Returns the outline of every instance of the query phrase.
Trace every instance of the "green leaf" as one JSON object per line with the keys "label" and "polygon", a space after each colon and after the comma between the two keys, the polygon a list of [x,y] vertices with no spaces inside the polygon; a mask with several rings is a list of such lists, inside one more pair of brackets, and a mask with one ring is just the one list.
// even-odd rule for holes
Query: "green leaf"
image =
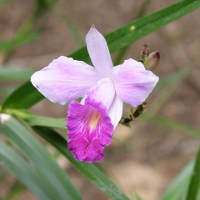
{"label": "green leaf", "polygon": [[32,70],[16,68],[17,67],[13,68],[15,67],[12,68],[7,66],[0,66],[0,80],[13,81],[18,80],[22,81],[20,80],[26,80],[30,79],[30,78],[34,71]]}
{"label": "green leaf", "polygon": [[39,93],[35,87],[33,87],[30,81],[29,81],[22,85],[18,88],[4,101],[2,105],[2,109],[9,108],[22,108],[26,109],[32,106],[37,102],[38,102],[44,98],[44,96],[40,93]]}
{"label": "green leaf", "polygon": [[167,85],[171,85],[175,84],[180,81],[181,81],[188,76],[191,70],[191,68],[189,67],[184,67],[183,69],[179,70],[179,71],[164,77],[160,79],[155,88],[155,90],[162,88]]}
{"label": "green leaf", "polygon": [[30,112],[26,110],[8,109],[5,110],[6,113],[24,120],[31,126],[40,126],[56,128],[60,129],[67,130],[66,125],[66,119],[53,118],[49,117],[38,116],[33,114]]}
{"label": "green leaf", "polygon": [[5,195],[4,200],[12,200],[17,198],[17,196],[18,196],[23,192],[25,192],[23,191],[27,189],[26,188],[22,183],[17,180],[12,184],[12,187],[10,187],[8,192],[6,196]]}
{"label": "green leaf", "polygon": [[199,151],[198,151],[196,159],[194,168],[190,182],[186,197],[186,200],[197,200],[198,194],[200,187],[200,149],[199,147]]}
{"label": "green leaf", "polygon": [[[161,10],[142,18],[130,23],[111,33],[105,36],[111,53],[115,52],[120,49],[145,36],[157,30],[167,24],[187,14],[200,7],[200,0],[191,0],[189,1],[181,1]],[[1,109],[12,108],[28,108],[32,106],[42,99],[39,93],[32,89],[33,86],[27,81],[23,86],[12,93],[4,102]],[[90,61],[88,53],[85,46],[74,53],[68,56],[77,60],[81,60],[89,63]],[[24,99],[20,97],[23,95]],[[24,88],[27,90],[24,92]],[[31,101],[26,101],[29,99]],[[31,94],[34,93],[34,95]]]}
{"label": "green leaf", "polygon": [[61,119],[48,117],[38,116],[33,115],[33,116],[28,118],[27,121],[27,123],[31,126],[40,126],[49,127],[56,128],[60,129],[67,130],[66,125],[66,119]]}
{"label": "green leaf", "polygon": [[35,33],[29,34],[22,37],[12,39],[8,41],[0,41],[0,50],[6,51],[10,51],[8,50],[13,49],[17,47],[31,42],[37,39],[38,39],[39,35],[39,33],[37,32]]}
{"label": "green leaf", "polygon": [[[186,166],[174,180],[170,185],[163,195],[160,199],[161,200],[182,200],[182,198],[185,192],[187,187],[188,187],[189,182],[192,172],[192,171],[194,167],[194,161],[192,161]],[[191,198],[190,200],[192,200]]]}
{"label": "green leaf", "polygon": [[[149,15],[132,22],[106,35],[105,37],[107,41],[109,47],[110,53],[113,53],[122,48],[143,37],[157,30],[167,24],[191,12],[199,7],[200,7],[200,1],[198,0],[191,0],[189,1],[181,1],[177,3],[171,5],[163,9],[153,13]],[[83,47],[74,53],[68,56],[72,57],[77,60],[81,60],[87,62],[89,61],[89,59],[86,47]]]}
{"label": "green leaf", "polygon": [[131,191],[131,194],[134,199],[135,200],[143,200],[135,191]]}
{"label": "green leaf", "polygon": [[0,130],[3,135],[9,139],[12,143],[18,147],[27,158],[28,159],[34,164],[42,175],[47,179],[54,189],[55,194],[57,194],[57,198],[56,199],[64,200],[65,199],[73,200],[74,199],[82,199],[81,195],[79,193],[69,178],[66,174],[57,164],[52,158],[50,154],[48,152],[38,140],[22,125],[16,120],[13,118],[8,119],[3,125],[2,123]]}
{"label": "green leaf", "polygon": [[147,114],[144,113],[144,114],[140,116],[140,119],[143,120],[150,122],[156,123],[164,126],[176,129],[185,133],[196,137],[200,137],[200,131],[189,126],[187,126],[183,124],[176,122],[172,120],[157,116],[155,116]]}
{"label": "green leaf", "polygon": [[70,19],[62,10],[59,6],[55,5],[53,8],[53,12],[54,11],[57,16],[58,14],[58,16],[66,26],[67,28],[72,34],[74,38],[74,39],[79,47],[81,47],[85,45],[85,41],[81,35],[79,30],[78,29],[75,25]]}
{"label": "green leaf", "polygon": [[48,181],[45,180],[42,176],[38,174],[38,172],[29,165],[26,161],[7,145],[2,141],[0,139],[0,147],[1,145],[0,152],[0,165],[4,168],[12,173],[25,185],[40,199],[44,200],[48,200],[57,199],[57,197],[54,192],[54,188],[50,185]]}
{"label": "green leaf", "polygon": [[68,150],[67,145],[67,141],[63,138],[55,131],[53,129],[44,127],[34,127],[34,130],[42,137],[50,143],[64,155],[71,163],[74,167],[78,170],[95,185],[114,200],[128,200],[129,198],[123,194],[123,192],[111,181],[98,169],[96,168],[94,164],[85,162],[80,162],[74,159],[70,151]]}
{"label": "green leaf", "polygon": [[8,96],[9,95],[13,92],[15,88],[13,87],[7,87],[3,88],[0,88],[0,97]]}

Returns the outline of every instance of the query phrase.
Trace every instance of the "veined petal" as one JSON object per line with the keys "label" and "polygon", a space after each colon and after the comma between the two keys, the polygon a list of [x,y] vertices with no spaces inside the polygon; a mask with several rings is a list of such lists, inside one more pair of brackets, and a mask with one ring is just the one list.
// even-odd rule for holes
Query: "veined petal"
{"label": "veined petal", "polygon": [[132,59],[130,59],[125,61],[122,65],[117,66],[113,68],[110,76],[114,82],[115,87],[116,91],[117,94],[120,99],[125,102],[132,105],[134,107],[136,107],[144,102],[148,96],[150,94],[157,83],[159,79],[157,76],[150,71],[145,69],[142,63],[136,61]]}
{"label": "veined petal", "polygon": [[93,67],[81,61],[77,61],[70,58],[64,57],[66,56],[62,56],[57,59],[53,60],[48,66],[39,71],[34,73],[31,78],[32,83],[38,90],[40,92],[47,98],[51,101],[55,103],[65,104],[74,99],[85,96],[88,91],[91,87],[97,83],[101,76]]}
{"label": "veined petal", "polygon": [[114,129],[115,129],[119,122],[122,116],[123,110],[123,101],[121,101],[117,95],[116,95],[113,102],[108,111],[108,114],[111,119],[112,124],[114,125]]}
{"label": "veined petal", "polygon": [[104,147],[109,145],[112,139],[113,130],[113,126],[111,122],[110,118],[107,113],[107,109],[103,103],[87,98],[85,100],[85,106],[75,101],[72,101],[69,106],[68,113],[67,121],[66,125],[68,129],[68,137],[69,139],[68,144],[68,148],[76,159],[80,161],[95,162],[102,160],[104,156],[103,151]]}
{"label": "veined petal", "polygon": [[96,85],[92,88],[91,88],[87,94],[87,98],[88,97],[91,99],[95,99],[99,102],[101,102],[109,109],[114,99],[116,92],[115,94],[115,89],[113,81],[108,77],[107,77],[98,81]]}
{"label": "veined petal", "polygon": [[105,155],[103,152],[103,150],[105,147],[106,146],[101,143],[103,142],[99,142],[99,139],[94,139],[91,144],[86,140],[83,138],[75,138],[75,139],[68,142],[68,148],[71,152],[76,160],[80,161],[91,162],[89,163],[97,162],[101,161]]}
{"label": "veined petal", "polygon": [[108,76],[110,73],[110,71],[113,66],[113,65],[107,43],[105,39],[102,34],[98,32],[96,28],[95,28],[93,24],[92,26],[86,37],[86,41],[88,52],[90,56],[92,62],[94,66],[97,70],[98,71],[105,76]]}

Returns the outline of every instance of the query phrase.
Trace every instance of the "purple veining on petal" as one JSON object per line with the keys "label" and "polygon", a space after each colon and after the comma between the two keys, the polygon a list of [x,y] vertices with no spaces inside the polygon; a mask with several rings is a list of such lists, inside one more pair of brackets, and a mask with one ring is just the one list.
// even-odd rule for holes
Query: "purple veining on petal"
{"label": "purple veining on petal", "polygon": [[75,101],[72,101],[69,106],[68,112],[67,123],[66,125],[68,129],[68,136],[69,140],[68,144],[68,148],[72,153],[76,159],[80,161],[95,162],[102,160],[104,156],[103,151],[104,147],[109,145],[112,139],[113,129],[114,129],[109,116],[108,116],[106,107],[102,103],[92,99],[86,98],[85,105],[83,105]]}
{"label": "purple veining on petal", "polygon": [[104,143],[103,145],[102,143],[104,142],[100,142],[99,139],[93,139],[92,142],[88,142],[86,139],[82,138],[79,138],[72,140],[68,142],[68,149],[70,150],[74,157],[76,159],[79,161],[84,161],[92,163],[94,162],[98,162],[102,160],[105,155],[103,152],[103,150],[105,147]]}
{"label": "purple veining on petal", "polygon": [[145,69],[142,63],[136,61],[132,59],[127,59],[124,63],[113,68],[110,76],[114,83],[116,91],[117,94],[120,99],[125,102],[132,105],[134,107],[136,107],[145,101],[148,96],[152,91],[157,83],[159,79],[154,73],[150,71]]}
{"label": "purple veining on petal", "polygon": [[61,56],[54,60],[46,67],[41,70],[36,72],[32,75],[31,80],[32,84],[47,98],[51,101],[55,103],[65,104],[77,98],[85,96],[89,89],[97,83],[102,77],[96,70],[95,68],[81,61],[77,61],[63,56]]}

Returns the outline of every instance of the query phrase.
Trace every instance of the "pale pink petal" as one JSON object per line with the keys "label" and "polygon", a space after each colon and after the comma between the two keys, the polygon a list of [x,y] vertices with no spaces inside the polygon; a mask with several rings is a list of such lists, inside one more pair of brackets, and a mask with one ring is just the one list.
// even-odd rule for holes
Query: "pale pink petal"
{"label": "pale pink petal", "polygon": [[125,102],[132,105],[134,107],[136,107],[144,102],[153,89],[156,85],[159,79],[156,75],[149,71],[144,68],[143,64],[132,59],[130,59],[125,61],[122,65],[117,66],[113,68],[110,76],[114,82],[115,87],[116,91],[117,94],[120,99]]}
{"label": "pale pink petal", "polygon": [[87,97],[91,98],[89,99],[94,99],[98,101],[103,103],[107,108],[108,110],[111,105],[114,99],[116,93],[115,92],[115,88],[112,80],[108,77],[107,77],[98,81],[96,85],[92,88],[91,88],[87,94]]}
{"label": "pale pink petal", "polygon": [[123,110],[123,101],[121,101],[117,95],[116,95],[113,102],[108,111],[108,114],[111,119],[112,124],[114,125],[114,129],[115,129],[119,122],[122,116]]}
{"label": "pale pink petal", "polygon": [[70,58],[64,57],[66,56],[62,56],[57,59],[53,60],[48,66],[39,71],[34,73],[31,78],[32,83],[38,90],[40,92],[47,98],[51,101],[55,103],[65,104],[77,98],[85,96],[88,91],[91,87],[97,83],[101,76],[95,69],[95,68],[81,61],[77,61]]}
{"label": "pale pink petal", "polygon": [[87,98],[85,100],[85,106],[75,101],[72,101],[69,106],[66,127],[67,125],[68,131],[68,137],[69,139],[68,144],[68,148],[76,159],[80,161],[95,162],[102,160],[104,156],[103,151],[105,146],[109,145],[112,139],[113,130],[113,126],[111,122],[110,118],[107,113],[107,109],[103,103]]}
{"label": "pale pink petal", "polygon": [[105,39],[102,34],[98,32],[94,25],[93,25],[88,33],[86,37],[87,48],[92,62],[94,66],[99,72],[105,76],[108,76],[110,73],[110,71],[113,66],[113,65],[107,43]]}

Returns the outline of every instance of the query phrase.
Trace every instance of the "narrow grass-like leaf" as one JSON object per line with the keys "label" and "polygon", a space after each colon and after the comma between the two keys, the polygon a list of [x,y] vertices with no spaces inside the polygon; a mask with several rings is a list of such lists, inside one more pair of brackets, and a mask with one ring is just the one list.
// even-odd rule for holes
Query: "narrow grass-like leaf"
{"label": "narrow grass-like leaf", "polygon": [[186,200],[198,200],[198,194],[200,187],[200,148],[199,148],[196,158],[195,165],[191,178],[187,193],[186,198]]}
{"label": "narrow grass-like leaf", "polygon": [[85,162],[80,162],[74,159],[70,151],[68,150],[67,145],[67,141],[58,134],[57,132],[50,128],[42,127],[34,127],[34,130],[42,137],[50,143],[64,155],[71,163],[74,167],[78,170],[95,185],[114,200],[128,200],[129,198],[123,194],[123,192],[111,181],[98,169],[96,168],[94,164]]}
{"label": "narrow grass-like leaf", "polygon": [[[127,46],[121,49],[118,54],[114,62],[115,67],[116,66],[122,63],[124,58],[124,57],[128,51],[130,46],[131,45],[127,45]],[[138,18],[144,17],[145,14],[152,0],[143,0],[142,6],[141,6],[137,15],[135,19],[140,19]]]}
{"label": "narrow grass-like leaf", "polygon": [[81,47],[85,45],[85,41],[81,35],[78,29],[68,17],[62,10],[61,8],[56,5],[55,5],[53,9],[54,11],[67,27],[68,30],[70,30],[78,46]]}
{"label": "narrow grass-like leaf", "polygon": [[47,200],[58,199],[58,197],[54,192],[54,188],[50,185],[48,181],[44,179],[41,175],[39,175],[37,171],[30,166],[26,161],[7,145],[2,141],[0,139],[0,165],[7,170],[12,173],[25,185],[40,199],[43,200]]}
{"label": "narrow grass-like leaf", "polygon": [[71,200],[76,199],[82,199],[81,195],[79,193],[69,178],[64,171],[60,168],[40,142],[22,125],[16,120],[14,118],[10,118],[10,119],[3,124],[2,124],[0,129],[2,134],[9,139],[12,143],[18,147],[27,158],[28,159],[35,165],[43,176],[47,179],[54,189],[57,195],[57,199],[63,199],[61,200],[67,199]]}
{"label": "narrow grass-like leaf", "polygon": [[39,37],[39,33],[37,32],[35,33],[29,34],[25,36],[17,38],[12,39],[8,41],[0,41],[0,50],[7,51],[11,49],[13,49],[17,47],[31,42],[35,40]]}
{"label": "narrow grass-like leaf", "polygon": [[39,93],[35,87],[33,87],[30,81],[29,81],[24,84],[23,84],[12,93],[9,96],[4,102],[2,105],[2,109],[9,108],[24,108],[24,109],[28,108],[32,106],[37,102],[38,102],[44,98],[44,96],[40,93]]}
{"label": "narrow grass-like leaf", "polygon": [[7,194],[4,198],[4,200],[13,200],[17,198],[17,196],[18,196],[23,192],[25,192],[23,191],[27,189],[26,188],[22,183],[17,180],[13,183],[13,184],[11,188],[9,188],[9,190]]}
{"label": "narrow grass-like leaf", "polygon": [[200,137],[200,131],[189,126],[187,126],[183,124],[176,122],[172,120],[157,116],[155,116],[147,114],[144,113],[144,114],[140,116],[140,119],[143,120],[150,122],[156,123],[161,125],[175,129],[176,129],[185,133],[196,137]]}
{"label": "narrow grass-like leaf", "polygon": [[36,116],[32,115],[34,116],[28,118],[27,121],[27,123],[31,126],[40,126],[49,127],[56,128],[60,129],[67,130],[66,123],[66,119],[62,119],[47,117],[40,116]]}
{"label": "narrow grass-like leaf", "polygon": [[[149,15],[132,22],[106,35],[105,37],[108,43],[109,49],[111,53],[113,53],[122,48],[143,37],[157,30],[167,24],[187,14],[200,7],[200,1],[198,0],[191,0],[189,1],[180,1],[165,8]],[[72,57],[77,60],[82,60],[86,62],[89,61],[88,53],[87,52],[86,47],[85,47],[68,56]]]}
{"label": "narrow grass-like leaf", "polygon": [[0,66],[0,80],[13,81],[18,80],[22,81],[30,79],[30,78],[34,71],[32,70],[16,68],[12,67],[13,68],[6,66]]}
{"label": "narrow grass-like leaf", "polygon": [[11,87],[0,88],[0,97],[7,96],[11,94],[15,89],[14,87],[10,86]]}
{"label": "narrow grass-like leaf", "polygon": [[134,200],[145,200],[141,198],[135,191],[131,191],[131,194]]}
{"label": "narrow grass-like leaf", "polygon": [[[142,18],[130,23],[111,33],[105,36],[111,53],[115,52],[120,49],[145,36],[154,31],[175,20],[187,14],[200,7],[200,0],[191,0],[189,1],[181,1],[161,10]],[[32,89],[33,86],[27,81],[19,90],[19,88],[10,95],[4,102],[1,109],[10,108],[28,108],[32,106],[42,99],[39,93]],[[86,62],[90,62],[89,56],[86,47],[83,47],[69,56],[77,60],[81,60]],[[23,95],[24,99],[20,97]],[[24,88],[27,90],[24,92]],[[31,94],[34,93],[34,95]]]}
{"label": "narrow grass-like leaf", "polygon": [[173,181],[160,199],[161,200],[182,200],[182,198],[188,186],[192,172],[192,171],[194,168],[194,161],[193,161],[189,163],[180,173]]}
{"label": "narrow grass-like leaf", "polygon": [[0,174],[0,185],[1,185],[3,181],[4,183],[4,181],[7,177],[9,174],[6,170],[2,170]]}
{"label": "narrow grass-like leaf", "polygon": [[178,82],[182,80],[188,76],[191,70],[191,68],[190,67],[186,67],[182,69],[177,72],[174,73],[166,76],[160,79],[155,88],[155,90],[162,88],[165,86],[170,85],[176,84]]}
{"label": "narrow grass-like leaf", "polygon": [[30,112],[26,110],[8,109],[4,111],[6,112],[6,113],[16,117],[24,120],[31,126],[40,126],[56,128],[60,129],[67,130],[66,125],[66,119],[53,118],[49,117],[38,116],[33,114]]}
{"label": "narrow grass-like leaf", "polygon": [[[10,54],[18,45],[22,45],[22,43],[24,44],[24,42],[21,41],[24,40],[22,39],[27,37],[27,35],[32,35],[28,33],[34,25],[35,23],[42,14],[46,14],[50,9],[51,8],[51,4],[55,2],[54,0],[50,1],[42,0],[37,0],[36,3],[35,10],[27,17],[26,18],[20,27],[17,31],[14,37],[11,41],[12,41],[12,44],[7,48],[5,48],[3,49],[4,53],[4,62],[7,60]],[[36,32],[37,33],[39,37],[39,32],[43,30],[42,29],[41,27],[38,33]],[[13,44],[14,42],[14,46]],[[17,46],[16,44],[17,42]]]}

